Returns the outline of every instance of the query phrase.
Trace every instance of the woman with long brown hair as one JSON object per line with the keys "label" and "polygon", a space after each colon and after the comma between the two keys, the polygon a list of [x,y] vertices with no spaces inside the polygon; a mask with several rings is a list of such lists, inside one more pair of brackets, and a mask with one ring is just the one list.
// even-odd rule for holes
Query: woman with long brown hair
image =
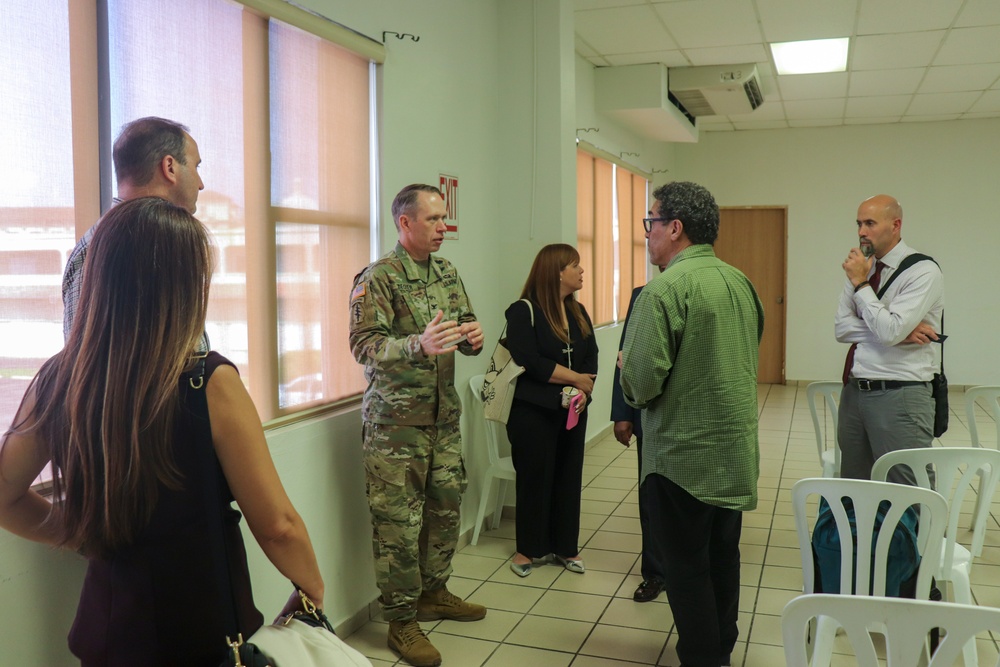
{"label": "woman with long brown hair", "polygon": [[[139,198],[116,205],[103,217],[94,235],[85,267],[78,313],[64,349],[45,363],[24,396],[12,428],[0,439],[0,526],[28,539],[80,551],[90,560],[69,644],[84,666],[216,665],[226,656],[225,638],[234,623],[247,639],[264,620],[253,602],[246,556],[239,526],[240,514],[229,505],[234,498],[268,559],[321,606],[325,589],[305,526],[288,499],[274,468],[256,411],[232,363],[214,352],[201,360],[193,356],[205,325],[213,249],[205,227],[185,210],[159,198]],[[47,499],[30,488],[49,461],[53,471],[53,494]]]}
{"label": "woman with long brown hair", "polygon": [[[577,250],[568,244],[554,244],[543,247],[536,257],[519,300],[506,309],[507,340],[512,359],[526,370],[518,379],[507,428],[516,473],[517,516],[516,523],[517,552],[511,562],[511,569],[522,578],[530,573],[533,560],[554,556],[568,571],[585,572],[578,546],[582,473],[587,417],[586,409],[597,373],[598,349],[589,315],[574,297],[583,284],[583,270]],[[574,393],[583,397],[564,405],[564,398]]]}

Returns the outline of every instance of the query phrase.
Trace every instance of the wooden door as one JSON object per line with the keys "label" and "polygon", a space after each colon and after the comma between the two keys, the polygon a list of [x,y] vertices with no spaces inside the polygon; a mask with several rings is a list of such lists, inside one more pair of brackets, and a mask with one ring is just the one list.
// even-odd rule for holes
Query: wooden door
{"label": "wooden door", "polygon": [[720,232],[714,247],[719,258],[742,271],[752,282],[764,307],[765,325],[759,355],[758,383],[785,384],[785,306],[787,255],[787,207],[722,207],[720,211]]}

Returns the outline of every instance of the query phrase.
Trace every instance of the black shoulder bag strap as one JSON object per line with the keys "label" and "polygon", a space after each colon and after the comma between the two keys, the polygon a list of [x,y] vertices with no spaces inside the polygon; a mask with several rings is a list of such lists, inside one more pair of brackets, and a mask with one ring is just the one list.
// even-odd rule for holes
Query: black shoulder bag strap
{"label": "black shoulder bag strap", "polygon": [[[229,609],[227,624],[231,627],[225,639],[231,651],[220,666],[249,667],[268,664],[253,644],[246,641],[239,631],[239,620],[229,565],[229,554],[225,539],[225,516],[226,500],[218,476],[218,462],[209,436],[206,441],[197,443],[200,459],[202,489],[209,523],[210,541],[214,555],[216,584]],[[206,390],[206,355],[198,355],[196,365],[182,376],[187,380],[185,404],[196,419],[202,421],[207,429],[210,424]]]}

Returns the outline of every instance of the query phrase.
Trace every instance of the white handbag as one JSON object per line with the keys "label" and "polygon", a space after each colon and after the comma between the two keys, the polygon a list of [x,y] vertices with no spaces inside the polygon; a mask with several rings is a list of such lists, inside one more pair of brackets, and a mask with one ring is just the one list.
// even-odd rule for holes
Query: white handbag
{"label": "white handbag", "polygon": [[[505,325],[504,329],[498,341],[485,374],[481,395],[484,406],[484,415],[486,419],[506,424],[508,420],[515,391],[517,377],[526,371],[514,362],[506,346]],[[531,317],[531,322],[533,327],[533,308],[531,302],[525,298],[520,300],[527,303]]]}
{"label": "white handbag", "polygon": [[321,625],[312,625],[292,615],[273,625],[265,625],[252,635],[250,642],[269,658],[274,667],[372,667],[371,662],[360,652],[348,645],[329,629]]}

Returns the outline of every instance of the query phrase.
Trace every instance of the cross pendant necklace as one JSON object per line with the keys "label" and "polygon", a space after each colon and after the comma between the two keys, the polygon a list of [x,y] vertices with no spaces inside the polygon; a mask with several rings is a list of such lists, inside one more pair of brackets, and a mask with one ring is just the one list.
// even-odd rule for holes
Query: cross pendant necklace
{"label": "cross pendant necklace", "polygon": [[[567,364],[568,368],[572,369],[572,356],[573,347],[569,341],[566,346],[562,351],[567,355],[567,359],[568,363]],[[568,336],[568,330],[567,333]]]}

